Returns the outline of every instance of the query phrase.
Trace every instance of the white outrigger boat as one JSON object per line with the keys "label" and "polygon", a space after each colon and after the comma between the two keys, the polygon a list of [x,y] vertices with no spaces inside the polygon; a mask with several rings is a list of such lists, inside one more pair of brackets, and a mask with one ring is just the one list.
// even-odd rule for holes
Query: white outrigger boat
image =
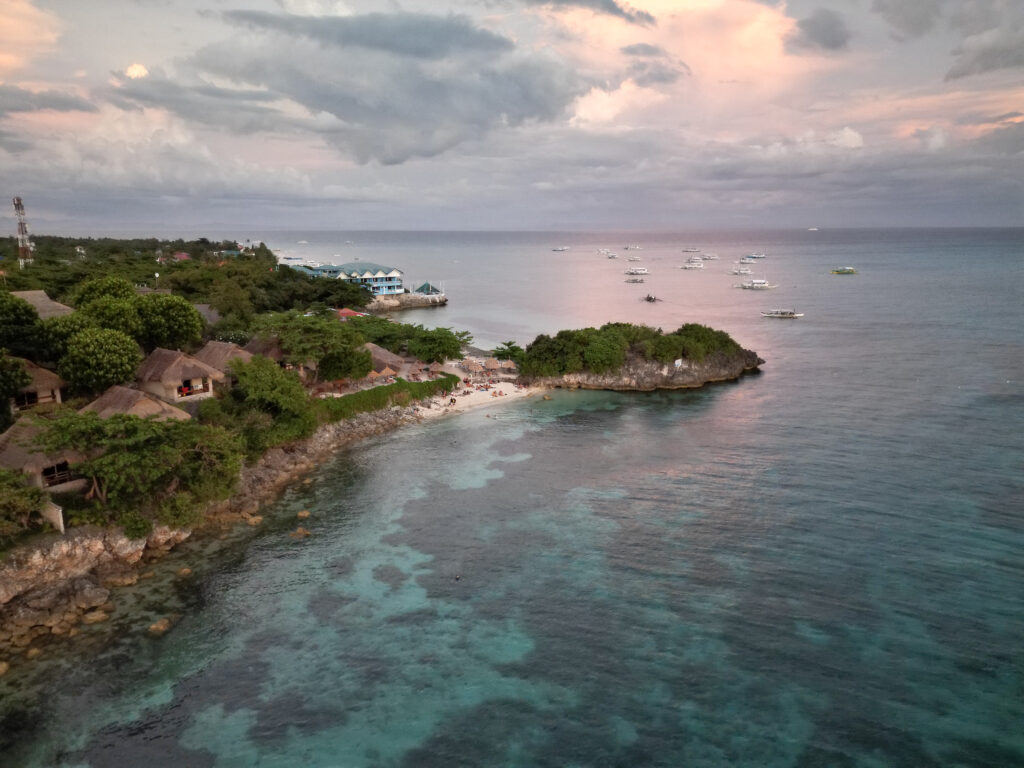
{"label": "white outrigger boat", "polygon": [[630,275],[648,275],[649,273],[647,267],[629,267],[625,272],[625,274]]}
{"label": "white outrigger boat", "polygon": [[739,287],[749,290],[763,290],[778,288],[777,284],[770,284],[766,279],[754,278],[749,281],[742,283]]}
{"label": "white outrigger boat", "polygon": [[736,275],[752,275],[752,271],[750,267],[741,265],[731,270],[731,274]]}
{"label": "white outrigger boat", "polygon": [[768,318],[789,319],[794,319],[803,317],[805,313],[799,313],[792,309],[770,309],[772,310],[762,311],[761,315]]}

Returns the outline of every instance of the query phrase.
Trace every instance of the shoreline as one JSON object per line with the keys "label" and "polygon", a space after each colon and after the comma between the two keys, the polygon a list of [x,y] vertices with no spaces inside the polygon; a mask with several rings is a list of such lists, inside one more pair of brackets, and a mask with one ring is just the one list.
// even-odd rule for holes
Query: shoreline
{"label": "shoreline", "polygon": [[[193,530],[161,530],[155,540],[128,540],[119,529],[74,529],[67,535],[52,534],[45,544],[38,542],[11,551],[0,569],[0,676],[44,654],[43,648],[77,635],[94,643],[127,631],[159,637],[177,621],[177,614],[163,615],[147,626],[116,620],[116,588],[132,586],[153,576],[152,565],[184,540],[207,540],[217,552],[216,541],[229,539],[231,530],[244,537],[244,526],[258,528],[263,524],[262,508],[277,501],[291,485],[313,482],[309,475],[340,450],[368,438],[384,435],[410,424],[418,424],[485,409],[500,404],[523,401],[556,388],[606,389],[611,391],[688,388],[728,380],[737,380],[758,369],[748,364],[724,373],[720,367],[693,365],[675,386],[638,386],[637,377],[655,376],[661,381],[676,374],[659,365],[620,379],[618,386],[608,386],[608,380],[576,375],[523,382],[507,373],[480,377],[466,384],[464,370],[449,363],[442,371],[460,377],[461,385],[447,397],[437,396],[405,406],[392,406],[319,427],[312,435],[289,445],[272,448],[251,465],[242,466],[237,489],[229,499],[206,508],[203,522]],[[176,579],[189,577],[193,571],[187,567],[154,582],[154,588],[165,589]],[[299,539],[311,534],[302,526],[302,513],[291,536]],[[137,602],[135,592],[124,602]]]}

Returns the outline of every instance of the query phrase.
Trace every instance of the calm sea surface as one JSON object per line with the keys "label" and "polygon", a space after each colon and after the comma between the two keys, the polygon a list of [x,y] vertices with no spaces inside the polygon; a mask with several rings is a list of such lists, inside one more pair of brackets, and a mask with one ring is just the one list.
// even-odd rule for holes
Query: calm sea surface
{"label": "calm sea surface", "polygon": [[[87,632],[0,679],[0,763],[4,766],[907,766],[1024,766],[1024,232],[955,230],[573,235],[430,233],[254,233],[276,249],[325,261],[371,261],[402,268],[409,283],[442,283],[452,303],[443,309],[406,313],[403,320],[470,330],[482,348],[564,328],[627,320],[672,329],[687,321],[720,327],[767,360],[761,374],[697,391],[645,394],[565,392],[404,429],[342,453],[270,508],[262,530],[236,532],[230,541],[192,541],[155,566],[156,578],[118,592],[120,638],[97,645]],[[753,271],[780,286],[769,293],[737,290],[732,261],[755,249],[768,255]],[[622,282],[631,243],[651,275],[643,286]],[[702,272],[681,270],[686,246],[718,253]],[[164,638],[147,637],[147,623],[173,612],[181,619]],[[807,313],[798,321],[764,320],[758,312],[776,306]],[[300,509],[310,509],[308,540],[289,539]],[[833,276],[830,268],[850,264],[858,276]],[[171,578],[183,564],[196,570],[190,580]]]}

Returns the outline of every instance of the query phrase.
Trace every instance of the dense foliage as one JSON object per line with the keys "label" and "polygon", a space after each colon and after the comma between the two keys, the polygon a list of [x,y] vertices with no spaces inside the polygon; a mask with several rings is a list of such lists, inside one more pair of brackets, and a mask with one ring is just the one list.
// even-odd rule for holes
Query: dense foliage
{"label": "dense foliage", "polygon": [[261,338],[276,338],[289,363],[297,367],[307,367],[315,372],[314,379],[360,378],[369,373],[371,366],[371,354],[361,347],[365,342],[355,327],[347,323],[342,323],[331,313],[305,315],[297,310],[285,313],[275,313],[259,316],[254,320],[253,328]]}
{"label": "dense foliage", "polygon": [[22,362],[6,354],[6,350],[0,348],[0,432],[5,430],[12,424],[11,401],[21,389],[31,383],[31,379]]}
{"label": "dense foliage", "polygon": [[121,384],[134,379],[136,370],[142,359],[136,341],[119,331],[100,328],[88,328],[72,336],[67,341],[67,350],[61,359],[58,368],[59,375],[77,392],[97,394],[116,384]]}
{"label": "dense foliage", "polygon": [[397,354],[406,354],[426,362],[442,362],[449,359],[459,359],[463,358],[462,347],[473,340],[468,332],[455,332],[448,328],[426,329],[421,325],[396,323],[383,318],[368,316],[351,318],[344,324],[357,330],[366,340]]}
{"label": "dense foliage", "polygon": [[623,323],[609,323],[598,329],[592,328],[559,331],[555,336],[539,335],[527,348],[520,364],[520,370],[526,376],[557,376],[585,371],[600,374],[618,370],[630,355],[667,364],[680,358],[699,362],[716,353],[734,353],[741,348],[727,333],[696,324],[685,324],[674,332],[666,334],[659,329]]}
{"label": "dense foliage", "polygon": [[203,319],[193,305],[180,296],[153,293],[136,297],[133,303],[140,323],[140,332],[136,338],[145,349],[150,351],[158,347],[173,349],[185,349],[201,340],[203,328]]}
{"label": "dense foliage", "polygon": [[39,442],[49,450],[68,449],[84,454],[87,459],[75,465],[75,472],[89,480],[88,499],[94,500],[110,521],[124,525],[127,534],[134,537],[147,534],[153,520],[174,526],[190,525],[197,520],[205,503],[228,497],[235,486],[241,465],[242,451],[238,438],[227,430],[190,421],[142,419],[126,415],[115,415],[105,419],[94,413],[64,410],[40,424],[43,428]]}
{"label": "dense foliage", "polygon": [[400,379],[393,384],[373,388],[341,397],[320,399],[316,401],[322,421],[331,422],[349,418],[360,413],[376,411],[394,405],[406,405],[413,401],[431,397],[439,393],[452,390],[459,382],[459,377],[449,374],[443,374],[439,379],[422,382],[410,382]]}
{"label": "dense foliage", "polygon": [[33,357],[40,333],[40,320],[36,311],[29,303],[7,291],[0,291],[0,346],[9,350],[16,357]]}
{"label": "dense foliage", "polygon": [[244,442],[247,453],[256,457],[269,448],[308,436],[317,427],[317,414],[296,372],[284,370],[274,362],[258,355],[249,362],[232,361],[231,370],[236,382],[227,392],[216,398],[203,401],[200,405],[199,416],[201,422],[220,426],[236,431]]}
{"label": "dense foliage", "polygon": [[40,509],[46,495],[42,490],[27,485],[22,474],[0,468],[0,545],[8,543],[18,535],[29,529],[35,515]]}

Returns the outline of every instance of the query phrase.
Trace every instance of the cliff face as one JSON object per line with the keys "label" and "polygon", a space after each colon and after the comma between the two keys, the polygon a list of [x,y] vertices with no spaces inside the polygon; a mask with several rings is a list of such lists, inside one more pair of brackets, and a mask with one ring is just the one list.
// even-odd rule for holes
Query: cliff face
{"label": "cliff face", "polygon": [[528,384],[545,387],[595,389],[622,391],[652,391],[660,389],[676,389],[700,387],[708,383],[734,380],[747,373],[756,371],[765,361],[749,350],[742,350],[734,355],[716,354],[699,363],[686,360],[682,360],[680,365],[668,364],[631,357],[621,369],[613,373],[599,374],[583,372],[556,377],[527,378]]}

